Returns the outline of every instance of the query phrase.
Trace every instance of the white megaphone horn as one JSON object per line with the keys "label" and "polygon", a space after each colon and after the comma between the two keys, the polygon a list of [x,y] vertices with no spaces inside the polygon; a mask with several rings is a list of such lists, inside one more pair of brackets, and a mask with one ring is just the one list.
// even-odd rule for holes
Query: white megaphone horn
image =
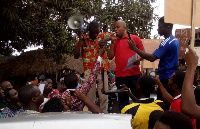
{"label": "white megaphone horn", "polygon": [[83,21],[82,16],[78,14],[74,14],[70,16],[67,22],[68,25],[70,29],[76,29],[74,30],[78,29],[82,29]]}

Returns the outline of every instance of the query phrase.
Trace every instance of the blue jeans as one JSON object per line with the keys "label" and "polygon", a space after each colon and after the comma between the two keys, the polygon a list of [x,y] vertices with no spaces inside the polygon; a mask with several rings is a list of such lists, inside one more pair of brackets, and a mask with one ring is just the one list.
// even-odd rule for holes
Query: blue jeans
{"label": "blue jeans", "polygon": [[[139,74],[137,75],[125,77],[116,77],[116,85],[118,89],[120,89],[119,85],[125,84],[128,88],[129,87],[133,95],[136,95],[134,96],[138,97],[136,90],[136,85],[137,81],[140,77],[141,75]],[[128,93],[119,93],[118,96],[118,102],[120,112],[121,110],[124,106],[125,106],[129,104],[129,95],[126,94]]]}

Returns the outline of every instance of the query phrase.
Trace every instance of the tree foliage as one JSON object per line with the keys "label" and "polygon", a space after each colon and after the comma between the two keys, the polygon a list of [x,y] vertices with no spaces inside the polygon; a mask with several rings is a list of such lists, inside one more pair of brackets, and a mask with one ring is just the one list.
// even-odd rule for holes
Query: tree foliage
{"label": "tree foliage", "polygon": [[0,0],[0,55],[10,56],[14,48],[21,53],[27,46],[32,45],[43,45],[43,48],[47,50],[48,55],[55,56],[55,59],[59,59],[63,53],[73,54],[74,44],[77,38],[73,34],[74,31],[69,29],[67,22],[68,18],[73,14],[77,13],[82,15],[84,21],[84,25],[87,26],[91,18],[92,18],[100,23],[101,29],[103,31],[112,31],[114,22],[118,19],[123,19],[127,23],[127,27],[132,34],[135,34],[142,38],[149,38],[152,27],[153,20],[157,17],[153,12],[154,8],[153,9],[150,3],[150,0]]}

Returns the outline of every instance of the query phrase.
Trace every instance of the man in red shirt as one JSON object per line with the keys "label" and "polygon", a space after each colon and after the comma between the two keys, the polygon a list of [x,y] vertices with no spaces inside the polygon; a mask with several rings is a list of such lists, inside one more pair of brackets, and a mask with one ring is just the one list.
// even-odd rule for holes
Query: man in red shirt
{"label": "man in red shirt", "polygon": [[[140,77],[140,73],[141,73],[139,65],[141,58],[138,58],[134,65],[134,67],[130,68],[126,68],[128,63],[128,60],[130,60],[130,58],[136,56],[137,58],[136,52],[130,49],[128,43],[129,39],[128,35],[126,31],[126,24],[124,21],[120,20],[119,20],[115,22],[115,31],[117,38],[115,41],[112,41],[110,48],[108,52],[108,57],[111,61],[115,56],[116,69],[115,67],[116,80],[116,84],[119,90],[121,84],[125,84],[126,86],[130,88],[133,95],[137,96],[136,89],[136,83],[137,81]],[[119,109],[121,110],[123,107],[129,104],[129,96],[125,93],[119,93],[118,96]],[[143,50],[144,50],[144,47],[141,40],[138,36],[134,35],[131,35],[131,37],[134,41],[135,42],[138,49]]]}
{"label": "man in red shirt", "polygon": [[[181,71],[179,71],[172,74],[171,78],[170,78],[168,83],[168,87],[173,94],[173,97],[171,96],[162,84],[158,78],[157,76],[155,80],[159,88],[160,88],[161,94],[163,98],[168,105],[170,105],[170,110],[180,112],[182,113],[181,106],[181,97],[182,87],[185,76],[185,72]],[[190,118],[191,121],[194,129],[196,129],[196,119],[192,119]]]}

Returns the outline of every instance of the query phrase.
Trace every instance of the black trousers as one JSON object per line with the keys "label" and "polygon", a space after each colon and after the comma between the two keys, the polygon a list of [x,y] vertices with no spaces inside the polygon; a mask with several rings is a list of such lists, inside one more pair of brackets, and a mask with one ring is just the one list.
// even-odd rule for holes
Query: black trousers
{"label": "black trousers", "polygon": [[[124,84],[128,87],[129,87],[133,95],[136,95],[134,96],[138,97],[136,90],[136,85],[137,81],[140,77],[141,75],[139,74],[137,75],[125,77],[116,77],[116,85],[119,90],[120,88],[119,86],[123,84]],[[118,102],[120,112],[121,110],[124,106],[125,106],[129,104],[129,95],[126,94],[128,93],[118,93]]]}

